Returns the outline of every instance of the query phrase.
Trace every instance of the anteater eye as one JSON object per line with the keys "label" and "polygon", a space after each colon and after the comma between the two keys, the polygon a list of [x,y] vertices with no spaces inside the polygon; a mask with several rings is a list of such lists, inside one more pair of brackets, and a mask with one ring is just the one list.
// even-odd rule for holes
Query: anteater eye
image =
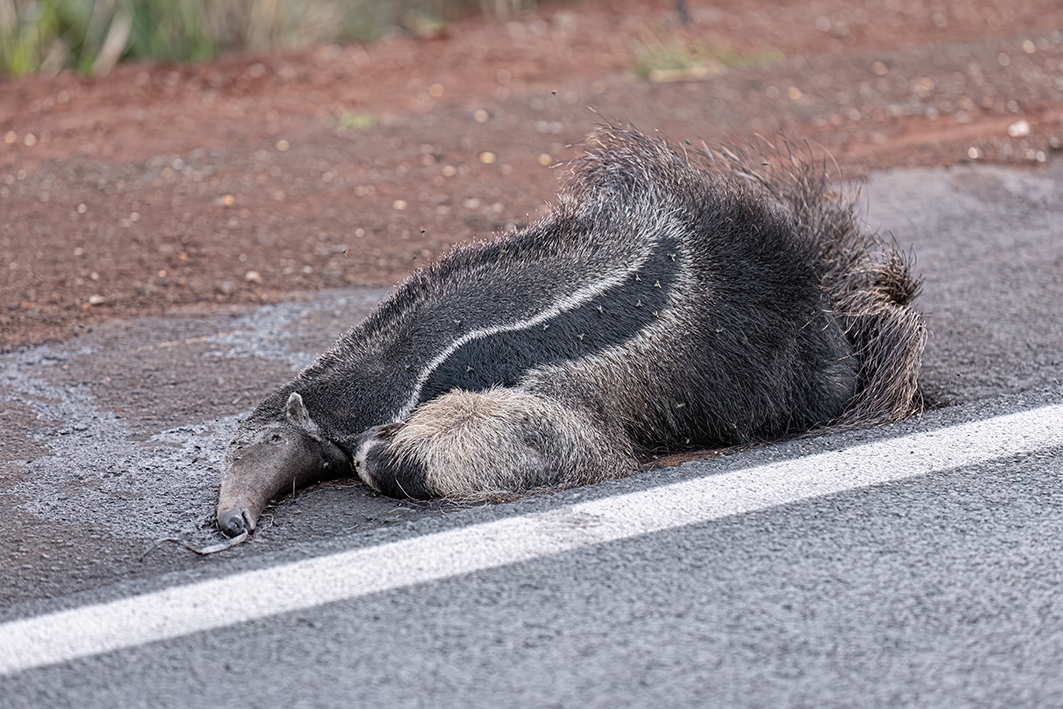
{"label": "anteater eye", "polygon": [[274,433],[270,438],[270,442],[273,443],[279,442],[282,440],[282,436],[278,433]]}

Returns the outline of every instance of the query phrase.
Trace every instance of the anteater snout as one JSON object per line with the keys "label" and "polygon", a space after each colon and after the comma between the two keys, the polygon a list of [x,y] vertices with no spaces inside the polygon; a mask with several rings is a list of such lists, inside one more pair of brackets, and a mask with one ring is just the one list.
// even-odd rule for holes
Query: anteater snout
{"label": "anteater snout", "polygon": [[219,510],[217,517],[218,528],[227,536],[235,537],[246,532],[250,532],[254,530],[254,523],[252,517],[247,509],[232,509],[228,510]]}

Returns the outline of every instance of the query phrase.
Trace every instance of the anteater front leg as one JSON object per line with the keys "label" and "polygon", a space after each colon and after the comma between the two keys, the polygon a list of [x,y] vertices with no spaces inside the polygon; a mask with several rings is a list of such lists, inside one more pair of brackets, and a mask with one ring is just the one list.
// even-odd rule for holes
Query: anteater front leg
{"label": "anteater front leg", "polygon": [[470,499],[483,498],[502,493],[519,493],[546,488],[566,488],[630,474],[637,468],[630,439],[618,428],[605,424],[590,414],[552,399],[517,389],[495,388],[479,394],[455,389],[419,407],[407,422],[374,427],[357,438],[352,445],[355,469],[360,478],[377,491],[394,497]]}

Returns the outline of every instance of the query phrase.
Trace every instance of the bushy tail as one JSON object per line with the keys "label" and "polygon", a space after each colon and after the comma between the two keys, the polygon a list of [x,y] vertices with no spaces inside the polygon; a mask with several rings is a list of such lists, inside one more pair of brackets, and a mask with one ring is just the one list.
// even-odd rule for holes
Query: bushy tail
{"label": "bushy tail", "polygon": [[879,249],[866,252],[862,263],[855,269],[829,285],[834,294],[837,309],[860,364],[857,393],[838,424],[854,426],[900,420],[922,410],[924,401],[918,382],[918,373],[927,337],[923,315],[910,305],[919,290],[919,283],[911,278],[909,262],[895,248],[879,240]]}
{"label": "bushy tail", "polygon": [[822,286],[847,334],[860,364],[857,391],[843,415],[830,426],[848,428],[900,420],[922,410],[925,402],[917,379],[928,333],[921,313],[912,306],[921,285],[911,274],[911,261],[891,242],[868,230],[856,213],[854,197],[831,193],[831,176],[825,160],[815,161],[811,150],[784,143],[779,149],[772,145],[769,156],[755,160],[749,152],[705,150],[710,169],[738,175],[758,184],[791,208],[806,237],[814,241],[819,249]]}
{"label": "bushy tail", "polygon": [[856,213],[856,197],[838,194],[833,188],[829,157],[817,159],[812,147],[785,142],[777,146],[767,143],[763,151],[744,148],[675,147],[618,126],[603,126],[590,137],[588,154],[575,162],[567,183],[570,194],[592,204],[592,197],[608,194],[611,198],[598,208],[604,212],[616,213],[619,205],[630,205],[652,195],[656,184],[667,184],[672,193],[682,194],[684,182],[694,178],[690,166],[722,176],[733,184],[747,183],[792,212],[791,221],[812,254],[817,254],[821,286],[849,338],[859,362],[858,390],[843,415],[828,425],[847,428],[899,420],[923,410],[923,399],[917,379],[927,335],[923,317],[912,305],[920,286],[912,276],[909,260],[891,243],[869,230]]}

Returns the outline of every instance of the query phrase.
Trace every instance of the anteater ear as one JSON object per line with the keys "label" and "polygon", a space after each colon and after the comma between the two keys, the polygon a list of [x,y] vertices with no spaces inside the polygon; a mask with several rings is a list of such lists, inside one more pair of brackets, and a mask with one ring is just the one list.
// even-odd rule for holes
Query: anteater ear
{"label": "anteater ear", "polygon": [[287,400],[286,409],[286,418],[289,423],[303,430],[312,436],[317,437],[319,432],[319,428],[311,418],[300,394],[296,392],[292,392]]}

